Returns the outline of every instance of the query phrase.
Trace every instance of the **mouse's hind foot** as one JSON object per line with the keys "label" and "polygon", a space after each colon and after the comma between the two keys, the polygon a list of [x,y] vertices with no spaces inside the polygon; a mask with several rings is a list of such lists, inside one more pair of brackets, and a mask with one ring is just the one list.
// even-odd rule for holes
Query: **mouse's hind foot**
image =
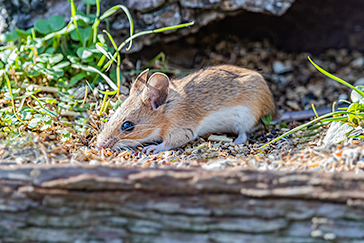
{"label": "mouse's hind foot", "polygon": [[239,144],[243,144],[247,139],[247,135],[244,131],[243,133],[239,133],[238,137],[235,139],[234,143]]}

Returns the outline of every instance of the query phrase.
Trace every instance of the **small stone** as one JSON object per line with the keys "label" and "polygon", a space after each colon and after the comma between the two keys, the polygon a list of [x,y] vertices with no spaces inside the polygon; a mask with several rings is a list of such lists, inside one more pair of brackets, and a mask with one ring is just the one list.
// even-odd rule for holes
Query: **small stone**
{"label": "small stone", "polygon": [[202,168],[206,169],[207,170],[218,170],[225,169],[229,167],[232,167],[232,165],[231,161],[227,160],[213,160],[203,165]]}
{"label": "small stone", "polygon": [[100,165],[101,163],[99,161],[95,160],[91,160],[89,163],[89,165]]}
{"label": "small stone", "polygon": [[360,78],[354,83],[354,86],[364,85],[364,77]]}
{"label": "small stone", "polygon": [[363,57],[359,57],[359,58],[354,59],[351,63],[352,66],[355,67],[362,67],[364,64],[364,59]]}
{"label": "small stone", "polygon": [[23,164],[25,162],[24,158],[20,157],[17,157],[15,160],[17,164]]}
{"label": "small stone", "polygon": [[355,170],[355,174],[360,174],[364,172],[363,169],[358,168],[356,169]]}
{"label": "small stone", "polygon": [[327,233],[323,236],[324,240],[330,240],[330,241],[335,239],[336,237],[337,236],[333,233]]}
{"label": "small stone", "polygon": [[295,110],[301,110],[300,106],[296,103],[298,102],[291,101],[287,101],[286,103],[287,105]]}
{"label": "small stone", "polygon": [[315,230],[311,232],[311,236],[315,238],[322,236],[322,231],[320,230]]}
{"label": "small stone", "polygon": [[345,94],[340,94],[338,98],[338,101],[343,100],[347,100],[348,98],[349,97]]}
{"label": "small stone", "polygon": [[121,85],[120,88],[120,93],[125,94],[123,95],[128,95],[129,93],[129,88],[128,88],[125,86]]}
{"label": "small stone", "polygon": [[219,135],[210,135],[208,139],[208,141],[223,142],[228,142],[228,143],[233,141],[234,140],[225,136]]}
{"label": "small stone", "polygon": [[280,74],[285,73],[293,70],[292,69],[292,68],[288,66],[287,66],[281,62],[279,61],[274,61],[272,67],[273,65],[273,69],[274,73]]}

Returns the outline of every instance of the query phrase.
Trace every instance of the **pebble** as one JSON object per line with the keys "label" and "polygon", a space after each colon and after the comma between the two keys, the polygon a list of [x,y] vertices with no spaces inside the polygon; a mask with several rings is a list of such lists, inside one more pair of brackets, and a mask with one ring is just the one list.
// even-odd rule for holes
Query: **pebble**
{"label": "pebble", "polygon": [[100,165],[101,163],[97,160],[91,160],[89,163],[89,165]]}
{"label": "pebble", "polygon": [[120,93],[125,94],[123,95],[128,95],[129,93],[129,88],[125,87],[127,86],[121,85],[120,88]]}
{"label": "pebble", "polygon": [[272,66],[274,73],[279,74],[285,73],[291,71],[292,71],[292,67],[287,66],[283,63],[280,61],[274,61],[272,65]]}
{"label": "pebble", "polygon": [[231,138],[225,137],[227,136],[215,135],[211,135],[208,137],[208,141],[223,142],[233,142],[233,139]]}
{"label": "pebble", "polygon": [[229,167],[232,167],[232,165],[231,161],[227,160],[212,160],[203,165],[202,168],[206,169],[207,170],[218,170],[225,169]]}
{"label": "pebble", "polygon": [[[243,144],[235,145],[232,138],[222,135],[216,135],[210,136],[207,142],[200,139],[193,141],[176,151],[163,152],[152,156],[146,156],[140,152],[140,149],[122,152],[117,156],[110,154],[101,155],[88,149],[74,156],[69,156],[76,152],[78,144],[72,150],[72,145],[66,150],[70,153],[62,151],[63,157],[57,157],[57,154],[52,152],[48,154],[50,163],[70,164],[110,165],[128,167],[163,167],[167,166],[180,168],[191,167],[202,167],[208,169],[247,168],[254,168],[260,170],[269,170],[292,171],[296,170],[321,171],[328,173],[335,173],[343,171],[355,171],[355,173],[363,173],[364,167],[364,159],[361,153],[364,149],[363,143],[358,140],[348,139],[343,146],[335,144],[328,146],[322,146],[322,135],[308,138],[303,138],[304,132],[299,132],[283,139],[267,148],[261,156],[254,157],[260,152],[257,148],[277,135],[288,130],[283,128],[274,133],[260,132],[255,139],[253,134],[252,139]],[[209,37],[206,43],[221,43],[211,56],[207,53],[206,58],[217,57],[212,61],[225,62],[230,61],[241,66],[249,67],[255,70],[260,69],[263,74],[271,78],[270,86],[278,98],[277,105],[286,110],[300,110],[305,107],[311,110],[311,103],[315,104],[316,108],[327,106],[338,100],[340,94],[341,99],[350,94],[346,87],[334,81],[329,81],[307,61],[307,53],[294,54],[278,51],[268,45],[258,42],[245,45],[236,43],[213,41]],[[357,85],[364,85],[364,56],[358,52],[354,55],[344,50],[329,50],[318,57],[312,58],[316,63],[329,69],[331,73]],[[0,144],[0,163],[5,164],[11,162],[21,164],[33,163],[46,164],[45,160],[41,150],[36,148],[36,146],[24,149],[24,144],[16,142],[10,145]],[[125,86],[121,86],[120,100],[124,100],[130,90]],[[45,141],[55,148],[60,147],[59,141]],[[233,55],[228,55],[230,46],[237,48]],[[44,140],[36,137],[33,140],[34,145]],[[110,89],[107,84],[98,87],[102,90]],[[300,123],[289,123],[287,127],[292,128]],[[83,98],[85,90],[79,93],[79,98]],[[50,140],[56,140],[55,135],[49,135]],[[202,64],[206,61],[203,57],[199,57]],[[95,95],[99,96],[96,88]],[[259,137],[265,138],[260,142]],[[19,146],[18,150],[13,148]]]}
{"label": "pebble", "polygon": [[354,86],[364,85],[364,77],[362,77],[358,79],[354,84]]}
{"label": "pebble", "polygon": [[362,57],[360,57],[355,59],[351,62],[351,65],[354,67],[363,67],[364,65],[364,58]]}
{"label": "pebble", "polygon": [[338,98],[338,101],[343,100],[348,100],[348,96],[345,94],[340,94]]}

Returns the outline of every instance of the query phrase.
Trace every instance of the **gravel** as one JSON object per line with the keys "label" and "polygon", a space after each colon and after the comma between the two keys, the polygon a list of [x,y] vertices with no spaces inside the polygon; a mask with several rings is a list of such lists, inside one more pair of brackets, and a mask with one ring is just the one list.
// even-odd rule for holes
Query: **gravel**
{"label": "gravel", "polygon": [[[28,135],[12,140],[3,137],[0,141],[0,165],[53,164],[60,164],[127,167],[159,167],[194,168],[199,167],[207,170],[252,168],[259,170],[273,170],[290,171],[294,170],[309,171],[320,171],[330,173],[348,171],[359,173],[364,173],[364,144],[362,140],[351,138],[341,144],[325,146],[322,141],[327,128],[322,127],[315,131],[299,131],[294,134],[272,144],[263,149],[259,147],[301,123],[294,121],[287,123],[287,129],[279,124],[272,126],[267,130],[261,127],[252,132],[248,141],[241,145],[232,143],[235,137],[228,134],[211,134],[197,139],[180,148],[147,156],[141,152],[142,147],[114,153],[108,150],[96,151],[94,147],[96,133],[90,128],[86,137],[74,134],[70,140],[60,142],[60,137],[53,131],[46,135],[28,132]],[[273,92],[277,106],[280,110],[291,111],[310,109],[313,103],[317,108],[330,106],[340,98],[350,97],[350,91],[342,85],[328,79],[312,67],[307,60],[308,53],[286,53],[275,49],[267,42],[256,42],[245,44],[238,41],[219,41],[210,37],[210,41],[206,45],[204,51],[196,56],[195,65],[200,66],[222,63],[230,63],[261,71],[267,80]],[[363,64],[364,57],[361,53],[344,50],[329,50],[317,57],[311,56],[313,60],[334,74],[351,83],[362,84],[364,75]],[[95,114],[90,114],[94,120],[99,120]],[[179,69],[171,65],[166,68]]]}

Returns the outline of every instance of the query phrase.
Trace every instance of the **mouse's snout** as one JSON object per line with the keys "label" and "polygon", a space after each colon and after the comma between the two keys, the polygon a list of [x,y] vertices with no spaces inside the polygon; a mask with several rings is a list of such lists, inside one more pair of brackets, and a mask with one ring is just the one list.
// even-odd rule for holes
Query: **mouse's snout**
{"label": "mouse's snout", "polygon": [[117,141],[117,138],[115,137],[110,137],[104,140],[105,139],[98,139],[97,143],[95,147],[98,150],[110,148],[111,149],[113,148]]}

